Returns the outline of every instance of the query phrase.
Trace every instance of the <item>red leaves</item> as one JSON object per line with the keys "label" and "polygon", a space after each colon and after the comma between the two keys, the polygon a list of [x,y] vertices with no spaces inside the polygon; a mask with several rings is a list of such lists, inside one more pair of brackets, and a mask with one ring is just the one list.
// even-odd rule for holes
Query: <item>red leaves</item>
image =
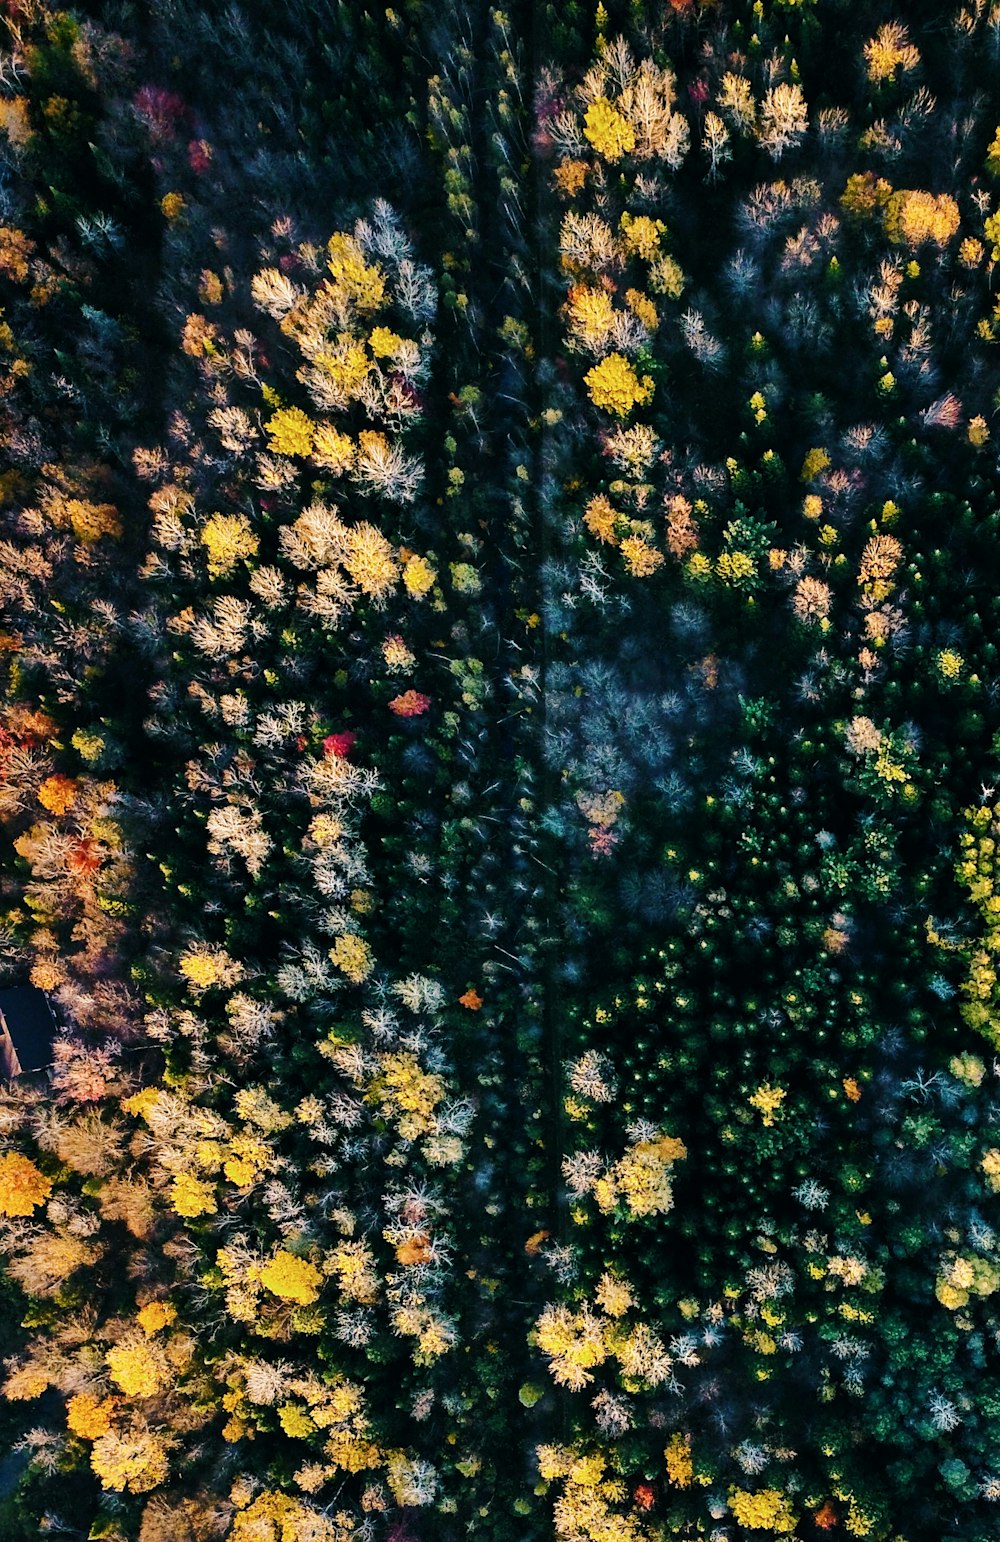
{"label": "red leaves", "polygon": [[323,752],[326,757],[348,758],[351,750],[357,739],[357,734],[352,731],[342,731],[328,735],[323,742]]}

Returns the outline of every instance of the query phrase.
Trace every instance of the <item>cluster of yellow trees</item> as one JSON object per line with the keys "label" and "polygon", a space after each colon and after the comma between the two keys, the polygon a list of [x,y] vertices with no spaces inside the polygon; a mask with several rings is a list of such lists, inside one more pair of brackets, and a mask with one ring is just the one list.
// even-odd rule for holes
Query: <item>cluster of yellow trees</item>
{"label": "cluster of yellow trees", "polygon": [[[549,128],[558,150],[552,179],[558,196],[568,204],[560,230],[560,254],[569,285],[564,309],[567,347],[592,361],[583,378],[588,397],[608,428],[622,468],[632,479],[618,478],[591,500],[585,515],[586,526],[602,541],[620,550],[629,573],[641,577],[654,572],[664,561],[646,505],[653,489],[643,480],[655,457],[655,437],[647,424],[631,422],[637,410],[651,406],[655,382],[641,361],[661,323],[664,304],[680,299],[685,277],[668,248],[669,233],[663,221],[645,212],[653,177],[681,165],[690,144],[688,119],[676,109],[673,72],[647,58],[637,62],[623,38],[608,44]],[[585,212],[592,203],[601,212]]]}
{"label": "cluster of yellow trees", "polygon": [[[961,852],[955,874],[980,918],[982,928],[978,937],[961,946],[967,973],[961,987],[963,999],[960,1010],[968,1026],[995,1045],[1000,1046],[1000,989],[997,982],[997,960],[1000,953],[1000,873],[1000,805],[983,805],[964,809],[965,828],[960,837]],[[960,945],[946,940],[928,923],[929,940],[942,948],[955,949]]]}
{"label": "cluster of yellow trees", "polygon": [[[260,1488],[248,1472],[213,1501],[234,1539],[347,1538],[359,1518],[314,1505],[310,1497],[346,1473],[363,1473],[369,1509],[430,1504],[437,1482],[430,1464],[374,1444],[360,1389],[329,1364],[315,1372],[315,1338],[322,1329],[359,1348],[375,1334],[393,1333],[422,1371],[453,1350],[458,1329],[443,1300],[450,1222],[441,1176],[464,1160],[470,1115],[435,1044],[442,988],[419,974],[393,981],[380,969],[365,923],[377,901],[358,817],[380,783],[346,731],[323,737],[310,703],[288,700],[288,682],[257,665],[264,641],[289,619],[314,638],[340,629],[358,608],[384,630],[380,653],[402,715],[431,701],[415,689],[418,653],[407,641],[415,606],[445,607],[434,557],[401,544],[398,512],[418,494],[422,468],[404,447],[429,366],[434,290],[391,212],[376,203],[369,219],[315,247],[276,236],[275,260],[250,286],[278,367],[263,364],[264,343],[222,318],[240,310],[231,273],[204,275],[181,341],[197,379],[187,411],[202,418],[174,453],[138,451],[136,469],[151,482],[152,543],[144,575],[164,596],[165,627],[201,742],[185,768],[186,788],[202,811],[205,859],[248,891],[278,849],[272,807],[279,806],[283,846],[315,897],[325,928],[279,971],[279,998],[208,920],[175,939],[175,1004],[149,1006],[146,1031],[186,1065],[141,1088],[113,1054],[60,1043],[53,1100],[27,1084],[6,1095],[11,1127],[29,1131],[36,1155],[0,1156],[0,1210],[9,1270],[32,1295],[59,1304],[74,1290],[86,1309],[47,1313],[4,1381],[6,1398],[27,1401],[54,1387],[67,1408],[57,1459],[88,1463],[107,1491],[149,1496],[144,1527],[165,1536],[210,1503],[175,1499],[172,1485],[187,1453],[214,1420],[237,1452],[275,1429],[299,1448],[294,1496]],[[34,983],[57,991],[65,978],[65,939],[55,923],[77,904],[77,935],[103,948],[131,870],[115,814],[115,786],[99,774],[108,750],[100,723],[74,737],[74,748],[95,775],[65,775],[43,748],[55,725],[40,718],[13,725],[35,745],[17,792],[18,853],[32,869],[25,895],[37,922]],[[314,1048],[319,1090],[284,1109],[259,1080],[259,1053],[288,1020],[288,1008],[319,994],[338,999],[337,1023]],[[43,500],[47,527],[64,546],[107,543],[121,535],[113,504],[52,494]],[[128,1315],[103,1315],[104,1271],[121,1258],[123,1226],[135,1260],[135,1307]],[[202,1329],[204,1313],[236,1330],[249,1348],[219,1357]],[[381,1214],[374,1230],[341,1200],[360,1184]],[[357,1181],[358,1168],[377,1129],[377,1170]],[[234,756],[219,762],[218,736],[234,741]],[[213,445],[217,475],[206,474],[203,444]],[[266,797],[258,771],[263,756],[272,768]],[[288,833],[289,808],[300,810],[298,835]],[[283,514],[272,522],[257,513],[276,502]]]}

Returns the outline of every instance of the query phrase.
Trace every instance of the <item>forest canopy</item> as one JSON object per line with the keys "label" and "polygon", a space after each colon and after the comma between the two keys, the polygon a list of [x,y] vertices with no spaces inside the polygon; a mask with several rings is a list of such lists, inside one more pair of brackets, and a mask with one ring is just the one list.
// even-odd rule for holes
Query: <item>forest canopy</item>
{"label": "forest canopy", "polygon": [[1000,390],[1000,5],[773,0],[563,0],[558,4],[124,4],[4,0],[0,17],[0,980],[6,1016],[0,1089],[0,1535],[120,1542],[748,1542],[761,1537],[996,1542],[1000,1519],[1000,607]]}

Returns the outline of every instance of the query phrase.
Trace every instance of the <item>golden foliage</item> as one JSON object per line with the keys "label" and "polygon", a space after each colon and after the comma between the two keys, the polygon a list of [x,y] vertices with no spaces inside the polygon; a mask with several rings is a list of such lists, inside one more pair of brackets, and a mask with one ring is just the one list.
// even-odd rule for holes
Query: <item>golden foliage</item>
{"label": "golden foliage", "polygon": [[317,465],[338,474],[351,470],[354,464],[356,449],[354,442],[348,434],[342,432],[329,423],[319,423],[315,429],[312,445],[312,458]]}
{"label": "golden foliage", "polygon": [[343,933],[337,937],[333,946],[329,951],[329,958],[353,984],[360,984],[368,977],[374,966],[374,959],[369,945],[359,935],[352,933]]}
{"label": "golden foliage", "polygon": [[583,518],[586,528],[598,539],[607,544],[617,544],[616,525],[621,517],[605,495],[599,493],[588,502]]}
{"label": "golden foliage", "polygon": [[412,555],[406,560],[403,572],[403,583],[407,592],[414,598],[422,598],[432,587],[436,579],[436,571],[423,556]]}
{"label": "golden foliage", "polygon": [[171,1205],[176,1214],[185,1218],[193,1218],[203,1215],[217,1213],[217,1208],[214,1187],[202,1180],[188,1173],[177,1173],[172,1180],[170,1195]]}
{"label": "golden foliage", "polygon": [[53,1184],[31,1160],[18,1153],[8,1153],[0,1159],[0,1214],[10,1217],[27,1217],[50,1196]]}
{"label": "golden foliage", "polygon": [[912,73],[920,64],[920,51],[910,42],[907,29],[901,22],[893,21],[883,25],[874,36],[863,46],[869,82],[879,84],[894,80],[897,72]]}
{"label": "golden foliage", "polygon": [[922,190],[902,190],[892,194],[885,204],[883,218],[886,235],[893,244],[905,245],[914,250],[929,240],[941,248],[956,234],[960,223],[960,212],[955,199],[948,194],[935,195]]}
{"label": "golden foliage", "polygon": [[570,289],[567,304],[569,328],[568,334],[571,342],[590,352],[599,352],[611,334],[615,321],[615,310],[607,290],[579,284]]}
{"label": "golden foliage", "polygon": [[366,1096],[366,1100],[379,1103],[383,1117],[398,1119],[399,1132],[403,1139],[413,1140],[431,1132],[435,1125],[435,1109],[445,1096],[446,1088],[442,1077],[423,1070],[415,1055],[407,1051],[383,1055],[379,1072]]}
{"label": "golden foliage", "polygon": [[290,457],[308,457],[312,451],[314,429],[311,419],[298,407],[281,408],[273,414],[266,426],[269,437],[269,448],[273,454]]}
{"label": "golden foliage", "polygon": [[80,1268],[94,1264],[101,1257],[102,1247],[64,1231],[44,1231],[32,1239],[22,1255],[9,1261],[7,1267],[9,1273],[28,1294],[40,1297],[54,1297],[59,1295],[71,1276]]}
{"label": "golden foliage", "polygon": [[377,311],[385,301],[385,279],[378,266],[366,264],[357,240],[352,236],[339,232],[331,236],[327,244],[328,267],[335,283],[345,294],[352,305],[363,314]]}
{"label": "golden foliage", "polygon": [[151,1336],[176,1320],[177,1313],[175,1308],[172,1304],[162,1301],[151,1301],[141,1308],[137,1314],[137,1320],[144,1333]]}
{"label": "golden foliage", "polygon": [[693,1465],[691,1453],[691,1436],[678,1432],[673,1435],[664,1452],[668,1481],[676,1487],[683,1488],[690,1486],[693,1476]]}
{"label": "golden foliage", "polygon": [[259,1276],[260,1282],[271,1294],[306,1307],[318,1300],[322,1277],[319,1270],[311,1263],[281,1248],[261,1269]]}
{"label": "golden foliage", "polygon": [[169,1471],[165,1446],[159,1438],[148,1430],[138,1428],[119,1433],[110,1431],[96,1440],[91,1452],[91,1465],[105,1489],[120,1492],[144,1493],[156,1487],[166,1480]]}
{"label": "golden foliage", "polygon": [[161,1389],[164,1383],[162,1368],[150,1352],[150,1346],[143,1340],[138,1339],[113,1346],[107,1353],[106,1358],[111,1379],[126,1396],[141,1398],[153,1396]]}
{"label": "golden foliage", "polygon": [[587,107],[584,122],[584,136],[602,158],[611,163],[616,163],[627,153],[635,148],[636,141],[635,130],[625,117],[604,97],[600,97]]}
{"label": "golden foliage", "polygon": [[839,200],[842,208],[849,214],[859,217],[866,216],[884,208],[892,194],[891,184],[884,178],[877,176],[872,170],[851,175]]}
{"label": "golden foliage", "polygon": [[652,398],[654,387],[653,379],[646,375],[640,380],[630,362],[621,353],[611,353],[601,360],[588,371],[584,378],[591,400],[595,406],[624,419],[636,406],[648,403]]}
{"label": "golden foliage", "polygon": [[759,1490],[755,1493],[740,1489],[731,1488],[728,1495],[730,1507],[737,1523],[751,1530],[762,1530],[780,1534],[790,1533],[795,1530],[796,1518],[789,1501],[780,1491],[772,1489]]}
{"label": "golden foliage", "polygon": [[623,247],[630,256],[637,256],[650,263],[658,254],[662,235],[666,232],[666,227],[662,221],[645,215],[633,216],[626,211],[622,215],[620,221]]}
{"label": "golden foliage", "polygon": [[35,243],[23,232],[17,228],[2,226],[0,230],[0,276],[15,282],[23,282],[29,277],[29,260],[35,248]]}
{"label": "golden foliage", "polygon": [[67,812],[76,804],[78,787],[74,779],[60,773],[55,773],[44,780],[39,787],[37,796],[39,803],[50,812],[58,816]]}
{"label": "golden foliage", "polygon": [[82,1439],[94,1440],[108,1433],[112,1426],[112,1416],[117,1405],[117,1400],[113,1398],[100,1399],[88,1394],[81,1394],[71,1397],[67,1406],[67,1424],[70,1431]]}
{"label": "golden foliage", "polygon": [[357,525],[342,528],[340,558],[347,571],[363,593],[376,600],[383,598],[394,585],[399,575],[399,569],[391,546],[381,532],[368,522],[362,522]]}
{"label": "golden foliage", "polygon": [[583,189],[590,167],[587,161],[571,159],[560,162],[553,174],[557,185],[564,196],[571,197]]}
{"label": "golden foliage", "polygon": [[227,1542],[304,1542],[347,1542],[348,1533],[330,1517],[299,1500],[272,1490],[266,1490],[235,1516]]}
{"label": "golden foliage", "polygon": [[251,527],[249,520],[243,514],[231,515],[215,513],[207,520],[200,533],[200,539],[207,552],[207,565],[209,576],[214,579],[229,574],[238,561],[253,557],[259,549],[259,542]]}
{"label": "golden foliage", "polygon": [[665,563],[663,555],[638,535],[633,535],[621,541],[620,550],[626,561],[630,573],[637,577],[648,577]]}

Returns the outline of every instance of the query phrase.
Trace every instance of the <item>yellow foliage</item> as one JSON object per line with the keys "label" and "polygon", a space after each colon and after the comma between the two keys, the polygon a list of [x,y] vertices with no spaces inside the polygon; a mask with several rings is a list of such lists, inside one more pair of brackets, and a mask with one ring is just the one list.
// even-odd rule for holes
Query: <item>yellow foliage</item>
{"label": "yellow foliage", "polygon": [[737,588],[756,576],[756,566],[751,555],[741,550],[722,551],[716,563],[716,574],[726,584]]}
{"label": "yellow foliage", "polygon": [[382,533],[367,521],[347,529],[344,540],[345,550],[342,557],[343,565],[362,591],[371,598],[380,599],[393,587],[399,575],[399,569],[391,546]]}
{"label": "yellow foliage", "polygon": [[348,471],[354,466],[356,447],[351,437],[327,423],[320,423],[315,428],[312,445],[312,458],[317,465],[338,474]]}
{"label": "yellow foliage", "polygon": [[584,377],[590,398],[595,406],[623,418],[629,414],[636,405],[644,405],[651,400],[654,389],[653,379],[646,375],[640,380],[629,360],[619,353],[611,353],[591,368]]}
{"label": "yellow foliage", "polygon": [[82,1439],[95,1440],[108,1433],[111,1429],[112,1417],[118,1401],[113,1398],[98,1399],[92,1395],[81,1394],[71,1397],[67,1405],[67,1424],[70,1431]]}
{"label": "yellow foliage", "polygon": [[964,658],[953,649],[945,649],[939,651],[935,656],[935,666],[939,674],[946,680],[954,680],[960,676],[964,667]]}
{"label": "yellow foliage", "polygon": [[333,280],[359,312],[370,313],[378,310],[385,301],[385,279],[377,265],[366,263],[358,243],[353,237],[344,233],[335,233],[327,242],[328,267]]}
{"label": "yellow foliage", "polygon": [[902,245],[915,249],[928,240],[942,247],[953,237],[959,228],[960,218],[959,208],[954,198],[947,194],[935,195],[922,190],[902,190],[893,194],[886,203],[883,216],[886,235],[893,244]]}
{"label": "yellow foliage", "polygon": [[848,1513],[844,1522],[845,1528],[851,1535],[859,1537],[866,1537],[871,1535],[875,1528],[876,1523],[873,1517],[860,1508],[854,1495],[849,1498]]}
{"label": "yellow foliage", "polygon": [[631,256],[636,256],[651,263],[658,253],[661,239],[666,230],[664,223],[645,215],[633,216],[626,211],[621,215],[620,224],[624,249]]}
{"label": "yellow foliage", "polygon": [[412,554],[406,561],[403,571],[403,584],[408,594],[415,598],[422,598],[434,584],[437,574],[424,557]]}
{"label": "yellow foliage", "polygon": [[958,259],[961,265],[968,269],[976,269],[982,261],[985,254],[985,249],[982,243],[977,238],[967,237],[960,243],[958,251]]}
{"label": "yellow foliage", "polygon": [[752,1530],[769,1530],[778,1534],[794,1532],[796,1519],[788,1500],[779,1490],[767,1489],[753,1493],[740,1489],[731,1488],[729,1492],[729,1503],[734,1517],[738,1524]]}
{"label": "yellow foliage", "polygon": [[144,1342],[124,1342],[111,1348],[106,1356],[110,1377],[126,1396],[143,1398],[155,1395],[162,1388],[163,1382],[160,1366]]}
{"label": "yellow foliage", "polygon": [[650,575],[663,565],[665,559],[662,554],[639,536],[634,535],[621,541],[620,550],[632,575],[638,577],[645,577]]}
{"label": "yellow foliage", "polygon": [[676,1487],[683,1488],[690,1486],[693,1476],[693,1464],[691,1452],[691,1437],[678,1432],[672,1436],[664,1452],[668,1481]]}
{"label": "yellow foliage", "polygon": [[642,292],[630,287],[626,292],[625,298],[628,308],[637,319],[652,332],[656,329],[659,323],[659,316],[654,302]]}
{"label": "yellow foliage", "polygon": [[402,636],[398,634],[389,634],[382,643],[382,652],[385,663],[390,672],[396,672],[409,669],[415,662],[415,656],[406,644]]}
{"label": "yellow foliage", "polygon": [[988,148],[986,163],[986,168],[989,173],[994,176],[1000,175],[1000,126]]}
{"label": "yellow foliage", "polygon": [[311,1263],[281,1249],[260,1270],[260,1282],[270,1293],[282,1299],[306,1306],[310,1305],[318,1299],[322,1277],[319,1270]]}
{"label": "yellow foliage", "polygon": [[[966,999],[960,1009],[966,1024],[995,1044],[1000,1043],[1000,1030],[997,1025],[998,987],[996,973],[997,958],[1000,953],[1000,889],[997,854],[1000,849],[1000,803],[992,808],[988,806],[970,807],[963,811],[966,827],[960,838],[962,853],[956,867],[957,877],[980,916],[982,931],[978,938],[962,947],[967,972],[960,989]],[[936,933],[931,932],[931,941],[943,946]]]}
{"label": "yellow foliage", "polygon": [[207,944],[197,944],[180,957],[178,964],[179,971],[187,980],[196,993],[215,986],[232,984],[242,976],[242,969],[222,948]]}
{"label": "yellow foliage", "polygon": [[[871,537],[866,544],[862,554],[858,577],[858,584],[886,583],[893,576],[903,557],[903,547],[899,540],[892,535],[880,534]],[[879,598],[885,598],[883,593]]]}
{"label": "yellow foliage", "polygon": [[162,1096],[161,1089],[154,1086],[148,1086],[122,1100],[120,1107],[126,1112],[136,1117],[145,1119],[147,1114],[156,1107]]}
{"label": "yellow foliage", "polygon": [[621,517],[604,494],[598,494],[589,501],[583,517],[584,523],[590,533],[606,544],[617,544],[616,524]]}
{"label": "yellow foliage", "polygon": [[226,1177],[239,1187],[247,1187],[255,1182],[269,1167],[272,1157],[270,1149],[264,1141],[248,1130],[234,1136],[230,1144],[230,1153],[223,1162],[223,1171]]}
{"label": "yellow foliage", "polygon": [[398,352],[404,343],[403,339],[386,327],[380,326],[373,329],[369,338],[369,345],[373,354],[377,357],[385,357],[390,358]]}
{"label": "yellow foliage", "polygon": [[667,295],[670,299],[679,299],[687,282],[685,274],[676,259],[669,255],[663,255],[652,264],[649,271],[649,284],[655,293]]}
{"label": "yellow foliage", "polygon": [[150,1431],[138,1429],[120,1434],[110,1431],[97,1439],[91,1451],[91,1465],[105,1489],[121,1492],[144,1493],[166,1481],[169,1469],[164,1444]]}
{"label": "yellow foliage", "polygon": [[278,1408],[279,1421],[285,1434],[294,1439],[306,1439],[316,1431],[317,1426],[304,1406],[293,1402],[287,1402]]}
{"label": "yellow foliage", "polygon": [[272,415],[266,426],[269,437],[269,448],[273,454],[291,457],[308,457],[312,449],[314,426],[306,413],[297,407],[280,409]]}
{"label": "yellow foliage", "polygon": [[570,1461],[563,1490],[556,1501],[554,1509],[555,1535],[563,1542],[642,1542],[647,1534],[635,1514],[624,1514],[611,1507],[625,1500],[628,1492],[620,1479],[603,1477],[605,1462],[600,1456],[583,1456]]}
{"label": "yellow foliage", "polygon": [[378,1299],[380,1285],[374,1257],[366,1242],[361,1241],[344,1241],[324,1259],[324,1273],[335,1275],[340,1289],[345,1297],[369,1306]]}
{"label": "yellow foliage", "polygon": [[831,463],[829,454],[822,447],[814,447],[808,451],[804,459],[800,477],[803,482],[811,481],[823,471],[829,467]]}
{"label": "yellow foliage", "polygon": [[398,1118],[399,1133],[404,1139],[413,1140],[435,1128],[435,1109],[445,1096],[446,1086],[441,1077],[423,1070],[414,1054],[406,1051],[383,1056],[379,1074],[366,1096],[367,1100],[380,1102],[383,1117]]}
{"label": "yellow foliage", "polygon": [[538,1463],[540,1475],[544,1481],[551,1481],[556,1478],[564,1476],[568,1473],[571,1459],[568,1451],[563,1447],[543,1445],[536,1448],[536,1458]]}
{"label": "yellow foliage", "polygon": [[353,933],[343,933],[336,938],[334,945],[329,951],[330,959],[352,983],[359,984],[367,978],[374,966],[374,959],[370,948],[364,939]]}
{"label": "yellow foliage", "polygon": [[865,44],[864,51],[869,81],[876,84],[895,79],[897,70],[905,74],[913,71],[920,63],[920,51],[910,42],[907,29],[903,24],[893,21],[882,26],[873,38]]}
{"label": "yellow foliage", "polygon": [[989,1189],[993,1192],[1000,1192],[1000,1149],[990,1147],[984,1154],[980,1163],[981,1170],[985,1173]]}
{"label": "yellow foliage", "polygon": [[207,551],[207,565],[209,576],[214,579],[229,574],[239,560],[255,556],[259,548],[259,542],[246,516],[215,513],[208,520],[200,532],[200,539]]}
{"label": "yellow foliage", "polygon": [[598,1305],[606,1315],[617,1318],[623,1315],[635,1305],[635,1298],[630,1286],[616,1275],[606,1271],[599,1281],[595,1296]]}
{"label": "yellow foliage", "polygon": [[[665,1136],[654,1140],[638,1142],[628,1149],[609,1175],[618,1197],[623,1197],[630,1212],[635,1217],[667,1212],[672,1206],[673,1202],[670,1174],[673,1164],[686,1156],[686,1149],[681,1141],[675,1138]],[[601,1209],[612,1208],[602,1204]]]}
{"label": "yellow foliage", "polygon": [[580,285],[570,289],[567,305],[570,338],[588,350],[597,351],[602,347],[614,326],[615,311],[609,294],[603,289]]}
{"label": "yellow foliage", "polygon": [[218,1213],[213,1186],[189,1173],[179,1173],[173,1177],[170,1196],[172,1207],[177,1215],[187,1218],[193,1218],[201,1215]]}
{"label": "yellow foliage", "polygon": [[584,136],[597,152],[606,160],[612,163],[619,161],[623,155],[634,150],[636,141],[633,127],[606,98],[600,97],[588,106],[584,122]]}
{"label": "yellow foliage", "polygon": [[58,816],[63,814],[73,807],[77,799],[77,783],[71,778],[60,773],[56,773],[43,780],[37,792],[38,802],[50,812]]}
{"label": "yellow foliage", "polygon": [[784,1089],[763,1082],[747,1100],[762,1116],[762,1121],[765,1127],[773,1126],[775,1122],[775,1117],[787,1095]]}
{"label": "yellow foliage", "polygon": [[162,1301],[153,1301],[141,1308],[137,1314],[137,1320],[144,1333],[151,1336],[174,1321],[177,1315],[176,1310],[172,1304]]}
{"label": "yellow foliage", "polygon": [[50,1196],[53,1184],[31,1160],[18,1153],[9,1153],[0,1158],[0,1214],[9,1217],[27,1217]]}
{"label": "yellow foliage", "polygon": [[235,1106],[239,1116],[249,1124],[254,1125],[267,1135],[289,1127],[293,1122],[293,1116],[273,1099],[260,1087],[244,1087],[237,1092],[234,1099]]}
{"label": "yellow foliage", "polygon": [[549,1369],[556,1383],[578,1391],[593,1380],[592,1369],[607,1360],[608,1350],[601,1321],[586,1310],[574,1313],[563,1305],[546,1307],[535,1325],[538,1347],[549,1358]]}
{"label": "yellow foliage", "polygon": [[859,217],[864,217],[884,208],[892,194],[891,184],[884,178],[876,176],[872,170],[853,174],[849,177],[843,193],[840,198],[840,204],[847,213]]}
{"label": "yellow foliage", "polygon": [[348,333],[340,333],[334,346],[317,352],[314,362],[317,368],[342,399],[344,404],[358,397],[368,376],[370,363],[363,345]]}

